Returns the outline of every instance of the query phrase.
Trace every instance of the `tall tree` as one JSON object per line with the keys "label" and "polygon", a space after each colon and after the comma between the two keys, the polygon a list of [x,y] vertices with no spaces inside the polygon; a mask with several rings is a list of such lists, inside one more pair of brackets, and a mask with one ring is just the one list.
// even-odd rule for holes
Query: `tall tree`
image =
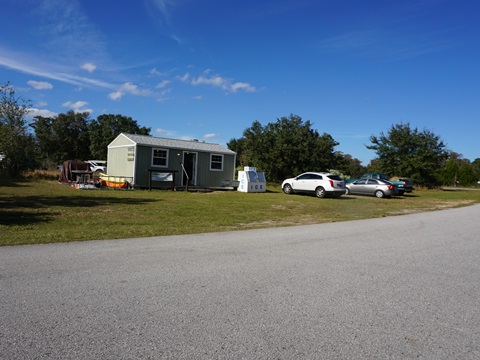
{"label": "tall tree", "polygon": [[391,176],[406,176],[411,178],[417,185],[434,186],[440,184],[440,172],[448,157],[445,144],[439,137],[429,130],[423,130],[421,131],[416,128],[411,128],[409,123],[405,124],[401,123],[392,126],[386,135],[382,132],[379,136],[372,135],[370,138],[372,145],[366,145],[367,148],[376,151],[377,157],[372,162],[377,170],[385,173]]}
{"label": "tall tree", "polygon": [[445,185],[455,186],[458,184],[459,166],[456,160],[454,159],[448,159],[450,160],[446,161],[445,165],[442,171],[442,184]]}
{"label": "tall tree", "polygon": [[28,131],[28,125],[25,118],[29,112],[29,102],[22,98],[15,96],[15,92],[10,83],[0,86],[0,154],[2,157],[0,164],[0,170],[8,177],[17,177],[25,170],[34,166],[34,138]]}
{"label": "tall tree", "polygon": [[465,159],[462,155],[455,152],[451,151],[449,156],[449,160],[446,162],[442,172],[442,179],[444,185],[463,186],[471,186],[476,184],[479,178],[472,163],[467,159]]}
{"label": "tall tree", "polygon": [[30,126],[35,130],[35,138],[38,150],[37,156],[41,165],[45,167],[50,168],[57,164],[61,163],[63,160],[61,157],[59,149],[60,145],[60,140],[54,131],[53,124],[56,118],[50,118],[39,116],[35,116],[33,121]]}
{"label": "tall tree", "polygon": [[71,110],[64,114],[59,114],[53,124],[53,130],[59,140],[59,154],[63,160],[88,160],[91,156],[90,150],[89,121],[89,112],[77,113]]}
{"label": "tall tree", "polygon": [[90,136],[90,143],[91,141],[90,149],[93,157],[97,159],[107,159],[107,146],[122,132],[126,133],[144,135],[149,135],[151,129],[149,128],[139,126],[136,120],[122,115],[104,114],[97,117],[97,119],[92,121],[89,126]]}
{"label": "tall tree", "polygon": [[47,164],[58,163],[68,160],[86,160],[90,158],[89,114],[88,112],[80,113],[76,113],[72,110],[64,114],[60,114],[53,118],[36,117],[31,126],[35,129],[37,144],[42,157],[42,161]]}
{"label": "tall tree", "polygon": [[269,181],[280,181],[287,177],[309,170],[326,170],[335,167],[336,161],[334,147],[339,144],[328,134],[320,135],[316,130],[312,129],[312,125],[309,120],[305,122],[298,116],[292,114],[288,117],[283,117],[272,123],[262,126],[259,121],[254,121],[251,127],[246,129],[241,139],[232,139],[226,146],[235,151],[241,150],[241,160],[244,166],[254,166],[263,171]]}
{"label": "tall tree", "polygon": [[477,180],[480,180],[480,158],[477,158],[472,162],[472,166],[474,170],[477,175]]}
{"label": "tall tree", "polygon": [[366,172],[366,167],[362,165],[360,159],[354,158],[349,154],[344,154],[338,150],[335,154],[336,160],[336,170],[340,171],[342,175],[349,177],[357,178]]}
{"label": "tall tree", "polygon": [[476,184],[478,180],[478,177],[473,167],[469,161],[467,160],[467,161],[462,163],[459,168],[459,184],[462,186],[471,186]]}
{"label": "tall tree", "polygon": [[244,158],[245,143],[246,139],[244,138],[240,138],[238,139],[232,139],[227,143],[227,147],[231,150],[236,152],[236,167],[243,167],[245,163]]}

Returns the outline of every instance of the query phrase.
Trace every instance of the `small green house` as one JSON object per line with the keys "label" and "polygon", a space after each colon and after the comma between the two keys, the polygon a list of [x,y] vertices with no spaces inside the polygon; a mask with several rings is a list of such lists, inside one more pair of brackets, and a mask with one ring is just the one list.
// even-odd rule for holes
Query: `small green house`
{"label": "small green house", "polygon": [[197,140],[180,140],[133,134],[121,133],[108,145],[107,168],[108,176],[123,178],[136,188],[169,188],[185,186],[206,187],[219,187],[234,182],[235,172],[236,153],[217,144],[201,142]]}

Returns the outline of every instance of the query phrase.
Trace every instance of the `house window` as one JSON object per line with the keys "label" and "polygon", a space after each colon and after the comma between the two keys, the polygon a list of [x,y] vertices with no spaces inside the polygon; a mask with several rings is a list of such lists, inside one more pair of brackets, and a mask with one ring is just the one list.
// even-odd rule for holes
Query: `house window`
{"label": "house window", "polygon": [[211,154],[210,159],[210,170],[217,171],[222,171],[223,169],[223,155],[221,155]]}
{"label": "house window", "polygon": [[152,166],[165,167],[169,166],[168,165],[168,151],[169,150],[153,148],[155,149],[152,149]]}

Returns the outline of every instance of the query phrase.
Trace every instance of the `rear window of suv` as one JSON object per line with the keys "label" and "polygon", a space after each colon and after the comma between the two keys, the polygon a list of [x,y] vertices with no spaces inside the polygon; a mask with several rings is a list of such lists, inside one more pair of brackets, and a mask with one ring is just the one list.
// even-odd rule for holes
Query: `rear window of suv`
{"label": "rear window of suv", "polygon": [[337,175],[331,174],[333,175],[327,175],[328,178],[332,180],[340,181],[344,180],[338,175]]}

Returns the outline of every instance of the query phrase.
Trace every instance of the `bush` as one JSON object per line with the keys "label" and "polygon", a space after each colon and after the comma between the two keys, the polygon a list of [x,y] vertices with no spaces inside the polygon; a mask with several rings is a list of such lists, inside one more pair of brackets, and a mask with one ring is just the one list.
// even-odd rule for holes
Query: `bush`
{"label": "bush", "polygon": [[40,180],[58,180],[59,178],[59,170],[55,169],[50,169],[46,170],[42,169],[35,169],[37,170],[28,171],[23,174],[24,177],[29,179]]}

